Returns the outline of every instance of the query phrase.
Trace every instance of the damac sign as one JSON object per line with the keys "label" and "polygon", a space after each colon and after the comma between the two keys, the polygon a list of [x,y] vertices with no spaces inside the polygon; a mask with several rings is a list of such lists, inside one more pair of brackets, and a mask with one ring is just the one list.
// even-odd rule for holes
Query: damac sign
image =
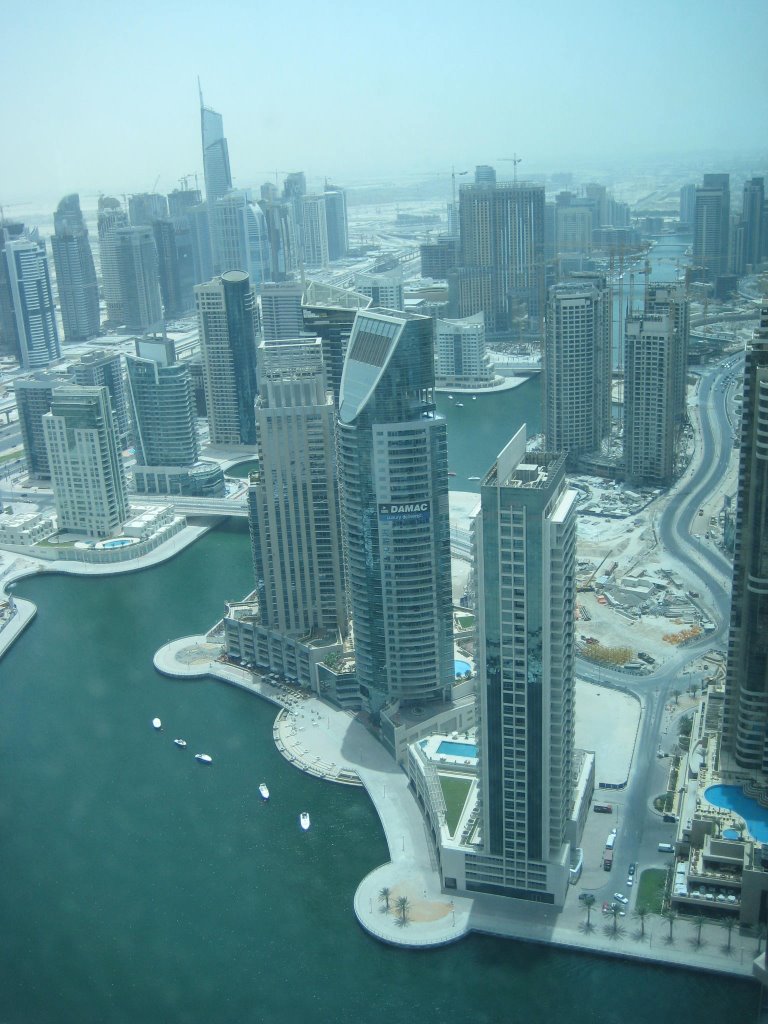
{"label": "damac sign", "polygon": [[426,501],[421,502],[399,503],[379,503],[379,521],[384,522],[428,522],[430,518],[430,503]]}

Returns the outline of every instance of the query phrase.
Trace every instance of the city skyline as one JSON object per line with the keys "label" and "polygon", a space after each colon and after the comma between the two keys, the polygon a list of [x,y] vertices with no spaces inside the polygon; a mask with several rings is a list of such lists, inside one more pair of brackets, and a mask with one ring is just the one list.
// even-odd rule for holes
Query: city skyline
{"label": "city skyline", "polygon": [[[727,163],[737,154],[759,153],[759,125],[768,121],[768,78],[760,51],[761,31],[743,32],[744,24],[766,24],[765,8],[755,0],[743,0],[739,17],[730,17],[712,3],[665,5],[655,1],[620,15],[600,0],[590,0],[579,9],[508,10],[496,2],[488,5],[480,25],[494,28],[468,37],[457,5],[422,4],[417,11],[398,2],[385,23],[345,4],[324,20],[303,3],[292,10],[290,74],[283,60],[283,48],[261,45],[286,30],[278,11],[260,11],[252,31],[233,32],[234,24],[249,25],[250,9],[237,0],[217,7],[217,18],[176,17],[176,11],[151,9],[152,34],[144,28],[145,2],[125,12],[82,3],[40,19],[31,11],[14,11],[14,38],[30,42],[37,71],[0,117],[3,138],[24,141],[0,172],[0,202],[10,206],[49,191],[169,191],[186,175],[204,180],[199,141],[198,74],[206,106],[223,115],[234,187],[248,187],[305,166],[309,181],[401,173],[450,173],[451,167],[523,157],[522,175],[547,165],[618,158],[630,160],[673,153],[708,152],[715,163]],[[14,46],[0,74],[7,95],[22,74],[31,47]],[[61,42],[75,41],[86,59],[69,63],[66,77],[58,74]],[[324,116],[306,116],[309,95],[322,111],[344,111],[329,134]],[[392,123],[394,113],[398,126],[396,148],[386,132],[361,132],[360,124]],[[708,66],[730,54],[728,74],[710,85]],[[251,88],[242,78],[256,48],[259,52],[259,76]],[[472,86],[455,90],[456,65],[473,68]],[[515,60],[507,59],[511,32],[540,45],[515,49]],[[142,61],[122,62],[116,75],[115,50],[141,53]],[[590,70],[585,84],[573,78],[574,63]],[[643,109],[654,109],[654,118],[640,117]]]}

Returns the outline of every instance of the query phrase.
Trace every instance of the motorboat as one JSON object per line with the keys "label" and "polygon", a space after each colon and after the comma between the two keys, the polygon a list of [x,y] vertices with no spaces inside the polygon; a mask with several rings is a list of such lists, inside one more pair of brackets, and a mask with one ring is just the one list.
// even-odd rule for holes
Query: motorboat
{"label": "motorboat", "polygon": [[187,745],[187,741],[181,738],[177,738],[173,741],[175,745],[181,748],[185,748]]}
{"label": "motorboat", "polygon": [[310,817],[308,812],[301,812],[300,817],[300,824],[301,828],[305,831],[309,830],[310,826]]}
{"label": "motorboat", "polygon": [[457,475],[458,474],[454,471],[449,471],[447,475],[449,476],[447,477],[456,477]]}
{"label": "motorboat", "polygon": [[269,790],[265,782],[261,782],[258,787],[259,792],[264,801],[269,800]]}
{"label": "motorboat", "polygon": [[152,725],[154,729],[158,730],[162,730],[162,723],[160,718],[156,717],[152,719]]}
{"label": "motorboat", "polygon": [[475,395],[473,395],[472,398],[473,401],[475,401],[477,400],[477,396]]}
{"label": "motorboat", "polygon": [[209,755],[205,753],[198,753],[194,755],[194,756],[197,761],[206,764],[212,763],[213,758]]}
{"label": "motorboat", "polygon": [[481,478],[479,476],[473,475],[474,476],[469,476],[468,479],[470,481],[479,481]]}
{"label": "motorboat", "polygon": [[456,407],[463,407],[465,403],[461,402],[456,402],[455,408]]}
{"label": "motorboat", "polygon": [[451,394],[449,394],[448,397],[451,400],[453,400],[454,396]]}

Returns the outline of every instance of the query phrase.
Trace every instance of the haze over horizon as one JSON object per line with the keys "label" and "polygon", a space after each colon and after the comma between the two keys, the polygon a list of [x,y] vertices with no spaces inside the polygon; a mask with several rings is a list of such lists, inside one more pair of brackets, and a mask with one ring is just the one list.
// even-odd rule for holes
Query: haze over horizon
{"label": "haze over horizon", "polygon": [[258,12],[241,0],[226,0],[212,8],[175,2],[159,7],[140,0],[130,8],[84,0],[60,9],[15,8],[0,74],[6,101],[0,114],[6,159],[0,162],[0,206],[72,192],[171,191],[183,176],[202,179],[197,82],[199,74],[206,104],[223,114],[235,186],[251,186],[293,170],[304,169],[311,185],[326,177],[341,182],[410,174],[445,173],[483,162],[498,164],[500,176],[511,176],[513,152],[523,156],[520,176],[542,169],[569,170],[575,165],[679,160],[686,154],[712,154],[713,170],[728,170],[730,158],[754,159],[754,172],[763,170],[768,109],[768,71],[762,50],[768,11],[762,0],[741,0],[730,13],[712,0],[671,4],[655,0],[619,9],[605,0],[522,8],[493,0],[471,11],[453,0],[412,5],[396,0],[385,10],[341,1],[325,9],[297,0],[286,15],[273,8]]}

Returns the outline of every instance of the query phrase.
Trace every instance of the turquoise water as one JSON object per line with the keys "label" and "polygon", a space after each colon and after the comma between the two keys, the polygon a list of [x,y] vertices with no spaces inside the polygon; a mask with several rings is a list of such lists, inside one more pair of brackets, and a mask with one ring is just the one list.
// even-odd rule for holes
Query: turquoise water
{"label": "turquoise water", "polygon": [[734,829],[724,829],[722,834],[724,839],[733,840],[738,840],[740,837],[740,832]]}
{"label": "turquoise water", "polygon": [[754,799],[744,794],[740,786],[715,785],[706,789],[705,795],[708,801],[716,806],[733,810],[743,818],[752,836],[761,843],[768,843],[768,809],[764,808]]}
{"label": "turquoise water", "polygon": [[436,752],[440,754],[448,755],[465,758],[473,757],[477,757],[477,748],[475,744],[444,740],[440,742]]}
{"label": "turquoise water", "polygon": [[[547,1024],[568,1018],[570,1024],[665,1024],[679,1021],[681,1005],[696,1024],[720,1024],[724,1019],[755,1020],[759,992],[754,984],[477,936],[445,949],[421,953],[381,946],[358,927],[351,908],[359,880],[388,856],[381,825],[364,791],[327,784],[297,771],[276,752],[272,738],[273,709],[240,690],[210,681],[172,681],[154,672],[151,655],[169,639],[204,631],[221,615],[225,600],[242,596],[252,586],[247,528],[243,522],[219,528],[163,566],[128,576],[86,579],[51,576],[17,583],[16,594],[36,601],[39,615],[0,663],[0,923],[0,1020],[9,1024],[291,1024],[295,1022],[345,1024],[440,1024],[448,1018],[477,1024]],[[210,752],[215,763],[202,771],[188,750]],[[305,808],[312,814],[312,831],[301,834],[296,817]],[[257,786],[263,779],[270,787],[271,801],[260,801]],[[172,745],[174,735],[189,740],[187,752]],[[164,733],[151,729],[153,716],[163,719]]]}
{"label": "turquoise water", "polygon": [[471,670],[471,666],[469,662],[459,659],[454,659],[454,671],[456,675],[462,675]]}

